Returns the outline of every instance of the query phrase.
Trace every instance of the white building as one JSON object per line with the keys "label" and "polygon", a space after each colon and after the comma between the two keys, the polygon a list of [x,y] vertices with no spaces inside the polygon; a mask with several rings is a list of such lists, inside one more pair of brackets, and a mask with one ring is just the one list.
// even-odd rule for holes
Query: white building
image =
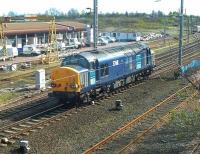
{"label": "white building", "polygon": [[140,33],[136,32],[102,32],[101,35],[104,36],[111,36],[116,38],[118,42],[119,41],[121,42],[136,41],[140,41],[141,36]]}
{"label": "white building", "polygon": [[[7,39],[6,40],[6,44],[18,48],[19,52],[21,52],[24,45],[29,45],[33,44],[34,45],[39,45],[48,43],[49,26],[49,22],[20,22],[16,23],[6,23],[4,27],[4,32]],[[85,24],[80,23],[76,22],[71,22],[65,21],[67,22],[55,22],[59,24],[57,25],[56,26],[56,32],[59,39],[78,38],[78,40],[83,40],[85,35]]]}

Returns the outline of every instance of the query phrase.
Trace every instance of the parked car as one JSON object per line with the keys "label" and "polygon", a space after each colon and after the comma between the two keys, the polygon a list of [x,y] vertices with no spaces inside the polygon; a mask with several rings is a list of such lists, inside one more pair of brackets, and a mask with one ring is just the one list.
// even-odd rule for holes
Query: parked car
{"label": "parked car", "polygon": [[60,51],[65,49],[65,47],[66,47],[64,42],[58,41],[56,43],[56,48]]}
{"label": "parked car", "polygon": [[112,43],[116,41],[115,37],[107,36],[101,36],[101,38],[103,38],[107,40],[108,40],[109,43]]}
{"label": "parked car", "polygon": [[73,48],[77,48],[75,49],[81,48],[82,44],[79,42],[77,38],[69,38],[71,39],[67,39],[65,42],[65,47],[66,49]]}
{"label": "parked car", "polygon": [[41,54],[41,50],[34,45],[24,45],[23,48],[23,55],[29,55],[36,56]]}
{"label": "parked car", "polygon": [[104,38],[100,37],[99,39],[98,37],[97,44],[100,45],[107,45],[108,44],[108,40],[107,40]]}

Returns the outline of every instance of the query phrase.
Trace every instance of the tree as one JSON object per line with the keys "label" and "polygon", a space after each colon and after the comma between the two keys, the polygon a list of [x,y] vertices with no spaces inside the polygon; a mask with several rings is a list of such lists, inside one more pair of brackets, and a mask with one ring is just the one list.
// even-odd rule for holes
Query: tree
{"label": "tree", "polygon": [[45,11],[45,15],[54,16],[59,16],[63,14],[63,13],[58,10],[55,8],[50,8],[50,9]]}
{"label": "tree", "polygon": [[157,13],[158,17],[163,17],[164,15],[164,13],[163,12],[159,10]]}
{"label": "tree", "polygon": [[68,14],[67,12],[68,17],[72,18],[76,18],[80,16],[79,12],[77,12],[79,11],[73,8],[71,8],[68,12]]}
{"label": "tree", "polygon": [[16,14],[18,13],[12,12],[14,11],[9,11],[7,16],[13,17],[18,15]]}
{"label": "tree", "polygon": [[157,11],[156,13],[153,9],[151,15],[154,20],[157,16]]}
{"label": "tree", "polygon": [[169,15],[169,16],[174,17],[178,17],[179,15],[179,13],[175,11],[174,12],[170,12]]}
{"label": "tree", "polygon": [[126,10],[125,15],[127,18],[129,15],[129,14]]}

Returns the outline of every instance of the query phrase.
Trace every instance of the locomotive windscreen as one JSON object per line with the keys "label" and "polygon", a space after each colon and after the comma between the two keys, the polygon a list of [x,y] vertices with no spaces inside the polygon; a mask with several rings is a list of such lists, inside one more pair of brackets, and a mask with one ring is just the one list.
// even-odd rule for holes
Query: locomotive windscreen
{"label": "locomotive windscreen", "polygon": [[61,63],[61,66],[66,66],[75,65],[80,66],[84,68],[89,68],[89,65],[86,59],[85,58],[78,55],[74,55],[76,56],[68,56],[63,59]]}

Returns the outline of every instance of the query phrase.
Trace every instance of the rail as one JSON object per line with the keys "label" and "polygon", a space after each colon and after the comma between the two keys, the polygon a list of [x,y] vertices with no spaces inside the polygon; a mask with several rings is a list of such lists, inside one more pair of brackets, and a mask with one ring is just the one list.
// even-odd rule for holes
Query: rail
{"label": "rail", "polygon": [[[167,119],[170,116],[171,112],[168,112],[168,113],[161,117],[148,128],[143,132],[138,135],[135,139],[130,142],[124,147],[117,152],[117,154],[121,154],[125,153],[125,152],[127,149],[135,144],[139,143],[140,140],[149,132],[159,124],[162,123],[163,119]],[[187,102],[199,94],[198,92],[194,92],[191,96],[184,101],[182,102],[177,106],[173,109],[173,111],[177,110],[179,108],[186,102]]]}
{"label": "rail", "polygon": [[84,154],[89,154],[96,150],[105,144],[110,141],[118,135],[123,132],[128,128],[134,124],[135,124],[143,119],[158,108],[159,107],[174,97],[179,93],[189,87],[189,85],[188,85],[184,87],[179,90],[178,91],[167,98],[165,99],[154,107],[144,113],[124,126],[120,128],[115,132],[98,143],[94,145],[90,148],[87,150],[82,153]]}

